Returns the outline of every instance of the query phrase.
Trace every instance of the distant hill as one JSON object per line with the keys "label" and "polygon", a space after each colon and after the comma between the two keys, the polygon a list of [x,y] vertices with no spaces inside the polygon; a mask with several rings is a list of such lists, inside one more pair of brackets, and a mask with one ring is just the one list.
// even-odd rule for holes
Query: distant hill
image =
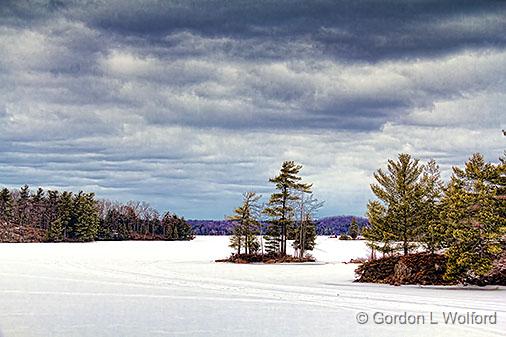
{"label": "distant hill", "polygon": [[[317,234],[320,235],[338,235],[347,232],[352,219],[355,218],[360,228],[368,226],[368,222],[366,218],[354,216],[333,216],[329,217],[326,217],[316,220]],[[232,233],[233,224],[231,221],[223,220],[186,220],[192,227],[196,235],[231,235]]]}
{"label": "distant hill", "polygon": [[360,229],[369,225],[367,218],[354,216],[348,216],[342,215],[340,216],[336,216],[326,217],[316,220],[317,230],[317,235],[338,235],[347,232],[350,224],[354,217]]}

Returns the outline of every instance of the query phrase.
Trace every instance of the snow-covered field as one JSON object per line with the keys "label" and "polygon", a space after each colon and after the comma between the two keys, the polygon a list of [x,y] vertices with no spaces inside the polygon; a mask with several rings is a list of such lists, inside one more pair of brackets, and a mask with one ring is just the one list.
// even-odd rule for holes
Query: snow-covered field
{"label": "snow-covered field", "polygon": [[[190,242],[111,242],[47,244],[0,244],[0,337],[57,336],[121,336],[319,336],[506,336],[506,288],[470,289],[443,287],[394,286],[352,283],[355,265],[340,263],[368,254],[363,241],[340,241],[320,236],[314,256],[323,263],[274,265],[237,265],[213,262],[214,259],[229,256],[228,237],[198,237]],[[497,314],[497,324],[445,324],[443,314],[454,312],[472,315],[472,311],[482,314]],[[397,324],[381,324],[382,319],[405,313],[418,316],[418,325]],[[366,324],[358,324],[356,316],[365,311],[369,319]],[[440,324],[430,324],[430,311],[433,321]]]}

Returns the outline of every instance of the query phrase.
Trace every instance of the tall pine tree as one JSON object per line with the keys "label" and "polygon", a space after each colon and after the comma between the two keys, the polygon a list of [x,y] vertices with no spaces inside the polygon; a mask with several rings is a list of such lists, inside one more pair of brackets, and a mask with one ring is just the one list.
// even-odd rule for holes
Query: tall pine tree
{"label": "tall pine tree", "polygon": [[420,182],[420,177],[423,171],[418,160],[414,159],[408,154],[400,154],[397,161],[388,160],[387,171],[380,169],[373,174],[377,182],[371,185],[372,191],[380,201],[368,202],[368,215],[370,216],[371,230],[364,232],[365,237],[370,241],[370,246],[377,246],[373,241],[380,240],[387,244],[375,248],[402,250],[406,256],[412,248],[415,241],[419,240],[423,230],[420,208],[423,191]]}
{"label": "tall pine tree", "polygon": [[87,193],[81,192],[74,197],[73,213],[72,216],[72,238],[78,241],[93,241],[98,234],[99,216],[97,204],[93,193]]}
{"label": "tall pine tree", "polygon": [[0,192],[0,220],[6,223],[10,223],[12,221],[13,209],[13,200],[11,192],[6,188],[3,188]]}
{"label": "tall pine tree", "polygon": [[420,222],[423,227],[420,240],[425,245],[426,249],[433,254],[445,246],[445,240],[446,236],[444,231],[445,229],[440,217],[441,209],[441,199],[443,195],[444,182],[441,180],[439,167],[434,160],[430,160],[427,164],[423,166],[423,173],[420,181],[421,187],[420,191],[421,193],[419,212]]}
{"label": "tall pine tree", "polygon": [[449,247],[447,251],[448,261],[446,277],[451,280],[464,281],[485,275],[492,268],[492,262],[504,247],[503,239],[506,232],[506,220],[504,213],[506,200],[501,197],[502,192],[501,181],[504,182],[505,171],[504,162],[496,166],[485,162],[483,156],[479,154],[474,154],[465,165],[464,169],[454,167],[454,173],[445,193],[442,203],[442,219],[446,227]]}
{"label": "tall pine tree", "polygon": [[262,197],[253,192],[247,192],[243,194],[243,201],[242,205],[234,210],[234,215],[228,217],[227,219],[234,222],[233,233],[230,239],[230,247],[236,249],[239,255],[244,247],[244,253],[249,254],[256,253],[260,247],[257,237],[260,233],[260,224],[257,219],[260,211],[260,206],[257,201]]}
{"label": "tall pine tree", "polygon": [[286,255],[287,249],[286,245],[289,232],[292,228],[294,216],[292,202],[299,199],[297,192],[301,192],[310,193],[312,185],[310,184],[301,183],[301,177],[298,175],[303,166],[296,164],[292,161],[285,161],[282,165],[279,175],[269,180],[270,182],[275,184],[277,191],[271,195],[267,206],[263,212],[270,217],[269,225],[267,228],[265,237],[266,241],[266,249],[268,253]]}

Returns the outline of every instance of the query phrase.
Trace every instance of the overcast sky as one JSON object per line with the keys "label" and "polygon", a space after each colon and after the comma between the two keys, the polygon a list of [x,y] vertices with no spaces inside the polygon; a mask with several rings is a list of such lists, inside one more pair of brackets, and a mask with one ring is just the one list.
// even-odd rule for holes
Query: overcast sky
{"label": "overcast sky", "polygon": [[505,148],[506,140],[500,129],[506,129],[506,1],[358,1],[336,1],[236,0],[232,1],[92,0],[83,1],[1,0],[0,11],[0,184],[15,188],[25,183],[37,187],[94,191],[98,196],[119,200],[145,200],[161,210],[169,209],[190,218],[223,218],[240,202],[243,191],[253,190],[267,196],[272,190],[267,178],[275,176],[283,160],[294,160],[304,166],[301,174],[307,182],[313,182],[316,197],[327,202],[320,216],[342,214],[363,215],[367,200],[372,197],[369,187],[373,172],[401,152],[407,152],[422,160],[436,159],[447,177],[452,165],[461,165],[474,152],[482,152],[488,161],[496,161]]}

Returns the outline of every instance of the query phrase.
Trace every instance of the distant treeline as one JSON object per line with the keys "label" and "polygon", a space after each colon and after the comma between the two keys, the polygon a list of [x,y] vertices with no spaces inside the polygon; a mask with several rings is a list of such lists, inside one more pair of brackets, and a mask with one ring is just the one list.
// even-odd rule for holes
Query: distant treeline
{"label": "distant treeline", "polygon": [[[314,221],[316,225],[316,231],[317,235],[338,235],[348,233],[350,225],[354,217],[360,229],[369,225],[367,219],[362,217],[346,216],[333,216],[331,217],[325,217]],[[196,235],[232,235],[234,225],[233,221],[225,220],[186,220],[192,227]],[[267,226],[267,222],[262,222],[262,226],[263,230]],[[262,234],[266,233],[262,230]]]}
{"label": "distant treeline", "polygon": [[74,193],[66,191],[51,190],[47,191],[40,188],[32,192],[26,184],[18,190],[11,190],[4,188],[0,190],[0,242],[50,242],[73,241],[114,240],[191,240],[194,236],[191,226],[181,217],[169,212],[161,216],[158,211],[145,202],[132,201],[125,203],[113,202],[109,200],[97,200],[94,194],[84,192]]}

